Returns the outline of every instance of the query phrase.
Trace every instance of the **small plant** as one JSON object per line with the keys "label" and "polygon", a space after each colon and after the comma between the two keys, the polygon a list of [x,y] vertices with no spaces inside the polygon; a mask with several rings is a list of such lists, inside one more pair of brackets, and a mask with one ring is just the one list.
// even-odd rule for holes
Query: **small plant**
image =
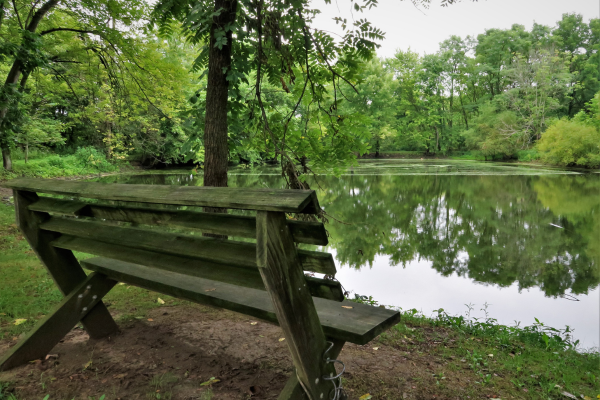
{"label": "small plant", "polygon": [[354,299],[349,299],[349,300],[357,303],[370,305],[372,306],[376,306],[380,303],[374,300],[372,296],[367,296],[356,294]]}
{"label": "small plant", "polygon": [[212,389],[209,388],[201,393],[200,396],[200,400],[211,400],[213,396],[213,392]]}
{"label": "small plant", "polygon": [[147,398],[151,399],[164,400],[168,400],[172,398],[172,394],[170,390],[172,384],[176,383],[179,379],[178,377],[170,373],[167,373],[154,376],[151,381],[150,384],[152,391],[147,394]]}
{"label": "small plant", "polygon": [[0,400],[17,400],[15,396],[11,393],[8,392],[9,384],[8,382],[0,382]]}
{"label": "small plant", "polygon": [[436,374],[433,374],[433,376],[436,380],[436,385],[440,386],[441,382],[446,379],[446,378],[443,372],[440,372]]}

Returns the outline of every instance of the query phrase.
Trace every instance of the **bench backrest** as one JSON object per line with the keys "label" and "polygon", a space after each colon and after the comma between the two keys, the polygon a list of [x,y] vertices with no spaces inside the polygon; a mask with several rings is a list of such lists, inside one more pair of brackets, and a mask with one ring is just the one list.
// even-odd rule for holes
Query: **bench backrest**
{"label": "bench backrest", "polygon": [[[30,193],[32,198],[27,207],[31,211],[49,214],[39,226],[41,230],[55,232],[56,238],[51,242],[54,247],[96,255],[241,286],[266,290],[257,264],[257,243],[247,239],[257,239],[257,216],[200,212],[199,207],[234,209],[264,212],[316,214],[320,208],[314,191],[235,188],[186,187],[159,185],[104,184],[96,182],[21,179],[10,181],[8,186],[19,191]],[[327,235],[322,223],[286,219],[287,227],[296,244],[328,245]],[[319,273],[332,277],[336,274],[335,264],[330,253],[297,249],[297,256],[304,271]],[[342,301],[344,297],[340,283],[334,280],[304,276],[312,296]],[[243,239],[233,240],[202,236],[203,232]],[[37,194],[61,195],[61,197],[38,196]]]}

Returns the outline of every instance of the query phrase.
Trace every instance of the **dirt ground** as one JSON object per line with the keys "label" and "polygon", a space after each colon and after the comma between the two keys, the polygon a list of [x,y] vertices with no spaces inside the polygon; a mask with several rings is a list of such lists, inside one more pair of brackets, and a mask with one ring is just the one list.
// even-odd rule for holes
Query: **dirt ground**
{"label": "dirt ground", "polygon": [[[196,305],[157,308],[151,311],[145,319],[119,323],[122,331],[109,338],[97,341],[91,340],[82,329],[73,329],[62,342],[55,347],[47,358],[0,374],[0,382],[9,382],[9,389],[17,399],[42,399],[48,394],[49,400],[68,399],[98,399],[104,394],[106,400],[119,399],[211,399],[276,399],[293,369],[285,341],[280,341],[282,333],[279,327],[238,314]],[[372,342],[364,346],[347,344],[339,357],[346,364],[346,389],[350,398],[355,399],[370,392],[374,398],[403,399],[445,398],[431,392],[431,387],[435,388],[432,372],[435,367],[434,360]],[[16,343],[16,337],[9,341],[0,342],[0,354]],[[213,383],[202,385],[213,378]]]}
{"label": "dirt ground", "polygon": [[0,200],[7,201],[13,194],[12,189],[8,189],[0,187]]}

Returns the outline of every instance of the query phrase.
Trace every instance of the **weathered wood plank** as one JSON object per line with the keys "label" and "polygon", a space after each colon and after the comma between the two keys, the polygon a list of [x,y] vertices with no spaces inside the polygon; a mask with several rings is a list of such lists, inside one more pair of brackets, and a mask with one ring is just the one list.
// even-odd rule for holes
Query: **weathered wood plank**
{"label": "weathered wood plank", "polygon": [[233,188],[156,185],[108,184],[97,182],[53,180],[49,179],[21,178],[2,183],[3,187],[36,192],[98,199],[147,203],[242,209],[314,214],[318,212],[320,208],[313,190],[266,189],[260,188]]}
{"label": "weathered wood plank", "polygon": [[[291,376],[286,383],[285,387],[280,394],[277,400],[309,400],[301,385],[294,370]],[[333,339],[327,339],[333,342],[334,346],[332,348],[327,354],[331,359],[337,359],[345,343],[344,341],[340,341]],[[330,399],[333,397],[325,395],[325,399]],[[333,390],[333,384],[332,387]]]}
{"label": "weathered wood plank", "polygon": [[[166,271],[170,271],[251,288],[266,290],[256,266],[252,268],[231,265],[196,259],[173,254],[157,253],[153,251],[133,248],[111,243],[101,242],[94,240],[67,235],[63,235],[52,242],[52,246],[73,251],[77,251],[131,263],[137,263]],[[330,280],[306,277],[307,282],[311,295],[337,301],[343,301],[343,292],[339,282]]]}
{"label": "weathered wood plank", "polygon": [[[34,252],[49,272],[61,292],[65,295],[71,292],[85,279],[86,275],[71,251],[53,247],[49,244],[57,238],[58,234],[40,229],[40,225],[51,218],[48,214],[30,211],[29,206],[39,200],[36,193],[15,190],[14,195],[16,218],[17,224]],[[118,330],[118,327],[110,315],[104,304],[100,302],[81,321],[91,338],[102,338]]]}
{"label": "weathered wood plank", "polygon": [[56,344],[83,318],[93,309],[117,282],[101,274],[93,273],[82,282],[57,305],[52,312],[38,322],[34,328],[18,343],[7,351],[0,359],[0,372],[26,363],[33,360],[42,358],[49,353]]}
{"label": "weathered wood plank", "polygon": [[[239,312],[268,322],[277,323],[273,303],[265,291],[230,284],[154,268],[137,264],[102,258],[92,258],[81,261],[85,268],[105,274],[115,280],[186,300]],[[326,336],[332,338],[362,345],[367,343],[383,331],[400,322],[400,312],[347,301],[337,302],[319,298],[313,298],[318,316]]]}
{"label": "weathered wood plank", "polygon": [[285,221],[285,215],[281,213],[258,211],[257,216],[257,263],[268,294],[273,303],[278,322],[284,333],[294,364],[299,381],[310,400],[323,399],[328,392],[327,382],[321,378],[336,370],[324,361],[323,356],[326,346],[325,338],[313,300],[307,288],[295,244]]}
{"label": "weathered wood plank", "polygon": [[[54,217],[40,225],[41,229],[103,242],[116,244],[133,248],[178,256],[190,257],[240,267],[256,268],[256,245],[252,243],[172,233],[140,228],[116,226],[94,221],[79,219]],[[331,254],[304,250],[299,250],[299,254],[304,270],[333,276],[336,272],[335,264]]]}
{"label": "weathered wood plank", "polygon": [[[118,221],[150,225],[177,226],[201,231],[206,233],[219,234],[236,237],[251,238],[256,238],[256,219],[252,216],[246,216],[212,213],[139,207],[118,206],[89,203],[74,200],[40,197],[38,201],[30,206],[30,210],[56,214],[91,217],[111,221]],[[322,223],[304,221],[286,220],[296,243],[301,243],[319,245],[328,245],[328,240],[326,231]]]}

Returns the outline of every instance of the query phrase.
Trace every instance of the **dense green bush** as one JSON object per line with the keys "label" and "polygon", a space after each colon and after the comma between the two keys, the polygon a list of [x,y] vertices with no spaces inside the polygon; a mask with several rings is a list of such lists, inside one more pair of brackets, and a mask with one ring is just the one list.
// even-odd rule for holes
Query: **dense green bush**
{"label": "dense green bush", "polygon": [[78,163],[87,168],[95,169],[101,172],[111,172],[117,169],[115,165],[110,163],[107,159],[105,154],[101,151],[91,146],[86,147],[81,147],[77,149],[74,156]]}
{"label": "dense green bush", "polygon": [[517,160],[527,162],[532,161],[539,160],[540,158],[540,153],[534,148],[535,149],[521,150],[517,151]]}
{"label": "dense green bush", "polygon": [[565,119],[561,119],[554,122],[543,135],[536,147],[540,151],[542,160],[549,163],[564,166],[579,166],[589,168],[596,168],[600,167],[600,131],[593,126],[576,121],[569,121]]}

